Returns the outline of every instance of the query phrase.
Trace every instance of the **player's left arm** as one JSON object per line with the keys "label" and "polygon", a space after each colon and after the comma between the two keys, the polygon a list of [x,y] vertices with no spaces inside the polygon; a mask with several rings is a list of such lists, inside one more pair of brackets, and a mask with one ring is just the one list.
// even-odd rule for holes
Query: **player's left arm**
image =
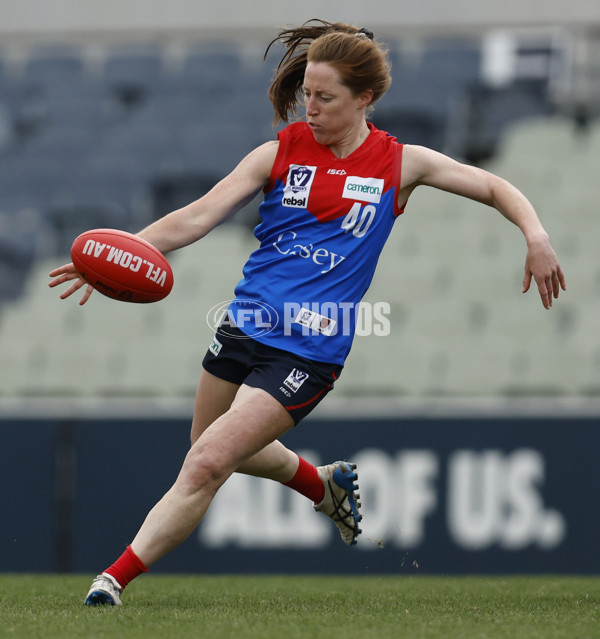
{"label": "player's left arm", "polygon": [[556,255],[550,243],[549,238],[534,208],[527,198],[513,185],[502,178],[479,168],[460,163],[438,152],[419,146],[405,145],[403,151],[402,174],[399,196],[399,205],[403,204],[414,189],[420,185],[430,186],[477,201],[495,208],[505,217],[519,227],[525,238],[527,245],[527,252],[523,285],[523,292],[529,290],[532,278],[535,279],[544,308],[552,307],[552,298],[558,298],[560,288],[566,291],[566,281]]}

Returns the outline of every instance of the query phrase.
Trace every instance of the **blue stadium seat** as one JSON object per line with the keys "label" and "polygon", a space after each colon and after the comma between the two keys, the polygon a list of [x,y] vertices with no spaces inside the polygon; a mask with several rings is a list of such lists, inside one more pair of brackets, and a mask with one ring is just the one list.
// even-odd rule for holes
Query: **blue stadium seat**
{"label": "blue stadium seat", "polygon": [[50,96],[78,96],[90,91],[94,84],[92,77],[88,74],[82,52],[78,47],[64,47],[58,46],[40,47],[35,49],[26,61],[18,82],[23,86],[29,87],[29,92],[40,101]]}
{"label": "blue stadium seat", "polygon": [[42,88],[19,77],[10,76],[0,79],[0,100],[8,112],[12,125],[16,145],[29,134],[36,131],[41,119],[43,112],[42,104],[44,99],[44,92]]}
{"label": "blue stadium seat", "polygon": [[159,86],[163,77],[163,56],[159,47],[141,45],[137,47],[116,47],[110,52],[103,66],[101,74],[101,82],[107,92],[111,93],[120,102],[127,107],[139,105]]}
{"label": "blue stadium seat", "polygon": [[40,47],[33,51],[30,57],[26,60],[23,71],[23,76],[25,80],[42,86],[46,88],[60,87],[64,88],[83,81],[85,73],[85,67],[81,51],[77,48],[57,46],[58,47]]}
{"label": "blue stadium seat", "polygon": [[52,226],[53,235],[56,243],[55,252],[61,255],[68,255],[73,241],[79,234],[94,228],[114,228],[125,229],[129,228],[130,214],[121,204],[108,199],[101,199],[91,196],[77,198],[73,196],[70,200],[66,198],[62,201],[56,202],[50,205],[47,212],[49,222]]}
{"label": "blue stadium seat", "polygon": [[49,162],[47,158],[11,156],[0,161],[0,191],[6,195],[17,196],[26,195],[35,201],[46,201],[60,188],[74,179],[73,164],[61,164],[57,162]]}
{"label": "blue stadium seat", "polygon": [[[0,304],[17,299],[22,294],[27,276],[31,267],[38,255],[38,232],[42,232],[42,224],[38,225],[32,217],[36,215],[35,211],[24,209],[10,209],[4,205],[0,210]],[[41,221],[38,215],[36,220]]]}
{"label": "blue stadium seat", "polygon": [[190,121],[203,116],[203,104],[191,95],[160,93],[149,98],[131,117],[129,121],[134,127],[157,127],[168,130],[176,130]]}
{"label": "blue stadium seat", "polygon": [[0,89],[0,154],[4,153],[11,148],[15,141],[15,132],[13,120],[13,114],[8,104],[4,103],[1,96],[1,87]]}
{"label": "blue stadium seat", "polygon": [[153,164],[160,155],[170,148],[172,141],[172,133],[165,127],[161,127],[156,124],[149,124],[132,119],[128,123],[106,129],[103,136],[96,149],[100,153],[113,153],[125,158],[134,158],[144,163]]}
{"label": "blue stadium seat", "polygon": [[397,138],[400,143],[421,145],[436,150],[442,150],[444,143],[444,124],[433,113],[421,108],[405,108],[401,107],[386,109],[384,105],[376,108],[371,120],[376,127],[389,133]]}
{"label": "blue stadium seat", "polygon": [[114,173],[80,173],[74,181],[55,191],[51,200],[48,201],[48,205],[58,208],[71,207],[78,202],[85,202],[89,205],[96,203],[100,206],[105,203],[122,211],[121,227],[125,230],[130,230],[132,225],[136,225],[138,214],[137,208],[144,197],[146,187],[145,183],[127,176],[119,171],[119,163],[114,168]]}
{"label": "blue stadium seat", "polygon": [[258,145],[265,141],[258,131],[252,129],[244,123],[222,122],[221,126],[213,122],[196,122],[187,126],[182,130],[181,137],[178,143],[181,155],[190,170],[195,170],[205,173],[207,172],[222,177],[231,171],[245,155]]}
{"label": "blue stadium seat", "polygon": [[137,160],[131,157],[123,158],[114,153],[96,152],[83,164],[74,184],[68,185],[60,191],[55,191],[56,194],[74,189],[78,191],[87,191],[89,197],[101,201],[109,200],[126,212],[126,217],[122,222],[124,230],[139,230],[138,226],[145,225],[150,214],[149,208],[150,202],[150,189],[151,185],[148,167],[143,165]]}
{"label": "blue stadium seat", "polygon": [[463,90],[479,83],[481,67],[481,50],[478,42],[460,40],[452,41],[440,41],[430,42],[424,52],[420,70],[430,83],[435,84],[440,91],[446,91],[450,93]]}
{"label": "blue stadium seat", "polygon": [[56,124],[43,127],[38,134],[30,136],[15,155],[15,159],[20,158],[59,163],[65,165],[79,163],[92,152],[98,142],[99,136],[94,128],[88,126],[69,124],[60,125]]}
{"label": "blue stadium seat", "polygon": [[104,92],[94,84],[94,88],[76,95],[57,93],[42,97],[36,102],[41,126],[46,127],[63,126],[78,127],[85,127],[90,134],[100,132],[103,128],[114,124],[121,116],[120,112],[115,108],[114,104]]}
{"label": "blue stadium seat", "polygon": [[444,150],[447,126],[461,97],[479,80],[480,51],[472,42],[457,41],[455,42],[427,43],[421,55],[395,52],[392,71],[393,79],[390,89],[377,106],[373,120],[375,124],[395,135],[404,142],[424,145],[439,150]]}
{"label": "blue stadium seat", "polygon": [[192,95],[211,100],[232,96],[236,93],[236,88],[243,77],[242,68],[242,60],[239,54],[233,50],[220,52],[199,50],[190,52],[184,60],[180,72],[174,75],[173,82]]}
{"label": "blue stadium seat", "polygon": [[51,235],[45,213],[45,201],[30,197],[28,193],[12,195],[0,193],[0,235],[5,243],[10,245],[7,251],[17,250],[23,254],[26,260],[31,261],[40,259],[47,255],[51,249],[50,241]]}
{"label": "blue stadium seat", "polygon": [[122,47],[113,47],[106,58],[101,72],[105,82],[114,85],[127,83],[142,84],[149,88],[159,79],[163,72],[163,54],[159,47],[141,45],[140,47],[126,45]]}
{"label": "blue stadium seat", "polygon": [[549,116],[552,112],[552,108],[544,94],[540,93],[539,88],[536,84],[523,81],[501,89],[494,89],[482,86],[477,87],[470,92],[468,114],[464,123],[463,156],[473,163],[479,163],[492,157],[498,152],[497,147],[502,135],[509,125],[521,119],[536,116]]}

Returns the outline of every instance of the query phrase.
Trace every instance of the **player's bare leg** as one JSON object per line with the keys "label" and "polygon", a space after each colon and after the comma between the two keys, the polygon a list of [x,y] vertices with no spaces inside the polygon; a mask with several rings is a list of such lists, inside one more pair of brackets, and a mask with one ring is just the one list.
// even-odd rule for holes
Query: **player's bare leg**
{"label": "player's bare leg", "polygon": [[293,419],[281,404],[265,391],[242,385],[238,391],[230,409],[210,425],[199,437],[189,451],[175,484],[150,512],[130,546],[147,568],[181,543],[191,534],[201,520],[218,489],[235,470],[286,432],[293,426]]}
{"label": "player's bare leg", "polygon": [[[338,527],[342,540],[349,545],[355,545],[361,531],[359,526],[361,520],[356,465],[339,461],[317,468],[308,463],[278,441],[274,441],[240,465],[237,472],[278,481],[296,490],[314,502],[315,509],[331,517]],[[227,410],[232,403],[239,386],[223,380],[204,370],[201,377],[196,398],[196,406],[191,435],[193,443],[211,423]]]}
{"label": "player's bare leg", "polygon": [[199,386],[196,411],[192,431],[192,445],[176,483],[149,514],[133,542],[115,562],[94,580],[85,600],[86,605],[121,605],[120,597],[126,585],[158,559],[187,538],[200,521],[219,487],[235,471],[265,477],[282,482],[313,500],[316,509],[331,517],[338,527],[345,543],[356,543],[359,519],[354,467],[338,462],[317,469],[281,444],[277,438],[293,426],[293,419],[280,403],[263,390],[228,383],[204,372]]}
{"label": "player's bare leg", "polygon": [[[211,424],[228,411],[232,404],[240,387],[236,384],[220,379],[203,369],[200,379],[196,396],[195,409],[191,432],[191,439],[192,445]],[[299,461],[297,454],[290,450],[278,441],[274,441],[240,465],[237,472],[270,479],[284,483],[292,479],[298,469]]]}

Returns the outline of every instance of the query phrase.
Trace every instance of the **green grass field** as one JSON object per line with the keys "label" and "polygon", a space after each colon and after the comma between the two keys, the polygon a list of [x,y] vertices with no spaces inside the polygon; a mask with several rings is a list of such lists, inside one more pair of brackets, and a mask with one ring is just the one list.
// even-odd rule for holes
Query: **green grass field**
{"label": "green grass field", "polygon": [[391,577],[153,576],[145,575],[130,585],[124,594],[122,607],[87,608],[81,604],[90,583],[89,576],[35,575],[0,575],[0,637],[29,639],[42,638],[180,639],[205,637],[215,639],[373,638],[441,638],[445,639],[494,638],[543,638],[588,639],[600,636],[600,577]]}

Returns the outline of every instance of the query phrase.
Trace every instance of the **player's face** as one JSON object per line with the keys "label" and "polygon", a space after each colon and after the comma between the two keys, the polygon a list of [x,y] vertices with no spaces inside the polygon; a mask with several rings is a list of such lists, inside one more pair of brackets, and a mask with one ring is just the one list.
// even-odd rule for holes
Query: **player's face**
{"label": "player's face", "polygon": [[338,144],[350,137],[364,124],[365,109],[369,102],[369,96],[363,95],[355,96],[348,87],[342,84],[339,74],[330,64],[323,62],[309,62],[306,67],[303,87],[304,103],[306,114],[306,121],[318,143],[330,146]]}

